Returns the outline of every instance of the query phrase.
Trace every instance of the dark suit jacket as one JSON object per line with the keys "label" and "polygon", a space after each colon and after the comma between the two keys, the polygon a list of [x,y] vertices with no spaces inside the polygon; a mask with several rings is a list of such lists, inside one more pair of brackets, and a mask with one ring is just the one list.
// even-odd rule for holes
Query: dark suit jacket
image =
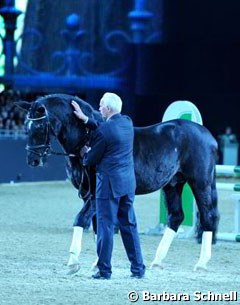
{"label": "dark suit jacket", "polygon": [[134,194],[136,186],[133,159],[133,147],[134,133],[132,121],[128,116],[117,114],[112,116],[109,120],[100,124],[90,118],[87,125],[90,129],[95,129],[90,143],[91,149],[84,157],[84,164],[89,165],[96,166],[97,177],[96,182],[96,198],[102,198],[106,199],[112,197],[117,198],[129,194]]}

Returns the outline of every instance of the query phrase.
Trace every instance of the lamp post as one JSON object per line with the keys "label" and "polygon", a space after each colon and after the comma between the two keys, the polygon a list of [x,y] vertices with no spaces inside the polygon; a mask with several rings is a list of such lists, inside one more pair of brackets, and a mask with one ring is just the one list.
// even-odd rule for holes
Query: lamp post
{"label": "lamp post", "polygon": [[16,48],[14,38],[14,33],[16,28],[16,24],[17,18],[22,12],[15,7],[15,0],[6,0],[5,2],[5,6],[3,6],[0,10],[0,14],[3,18],[4,20],[5,29],[6,31],[4,39],[3,37],[3,42],[5,58],[5,75],[11,76],[14,72],[14,58],[16,50]]}
{"label": "lamp post", "polygon": [[79,69],[79,61],[81,57],[81,51],[80,51],[78,46],[85,34],[85,30],[82,29],[82,22],[80,16],[74,13],[72,14],[67,16],[66,21],[66,29],[64,29],[61,33],[61,34],[65,39],[67,43],[67,49],[64,53],[64,55],[66,62],[66,74],[71,75],[76,75],[80,72]]}
{"label": "lamp post", "polygon": [[145,9],[145,0],[135,0],[135,5],[134,10],[129,13],[128,16],[129,19],[131,24],[131,28],[133,35],[133,43],[143,43],[145,40],[145,32],[147,28],[147,25],[150,20],[153,16],[153,14]]}

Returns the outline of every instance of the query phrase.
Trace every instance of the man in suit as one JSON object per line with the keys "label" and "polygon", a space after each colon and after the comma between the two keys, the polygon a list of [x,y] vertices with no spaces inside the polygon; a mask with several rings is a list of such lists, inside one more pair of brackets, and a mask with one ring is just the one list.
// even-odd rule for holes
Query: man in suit
{"label": "man in suit", "polygon": [[140,245],[135,214],[133,206],[136,185],[135,178],[133,158],[133,147],[134,133],[132,121],[129,117],[121,114],[122,102],[119,96],[113,93],[105,93],[101,99],[99,109],[102,115],[106,120],[100,124],[85,115],[76,102],[72,102],[75,115],[86,124],[89,128],[94,130],[89,147],[84,147],[84,161],[85,165],[96,166],[96,202],[97,224],[97,247],[98,261],[97,266],[99,270],[93,277],[95,279],[110,279],[112,271],[111,268],[111,261],[113,246],[114,227],[118,225],[120,230],[122,239],[128,258],[131,263],[131,277],[140,278],[144,276],[145,270]]}

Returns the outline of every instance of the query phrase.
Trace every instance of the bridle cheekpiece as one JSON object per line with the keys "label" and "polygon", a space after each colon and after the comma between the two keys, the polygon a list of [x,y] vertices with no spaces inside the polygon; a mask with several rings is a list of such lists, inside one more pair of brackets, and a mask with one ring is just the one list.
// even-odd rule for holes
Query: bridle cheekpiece
{"label": "bridle cheekpiece", "polygon": [[[50,133],[50,125],[47,114],[44,114],[46,115],[36,118],[32,118],[28,116],[27,115],[27,120],[32,122],[46,119],[46,133],[45,140],[43,144],[33,145],[26,145],[26,149],[27,151],[35,154],[41,157],[41,158],[46,156],[50,154],[49,152],[50,146],[49,131]],[[44,151],[38,151],[41,147],[43,150]]]}

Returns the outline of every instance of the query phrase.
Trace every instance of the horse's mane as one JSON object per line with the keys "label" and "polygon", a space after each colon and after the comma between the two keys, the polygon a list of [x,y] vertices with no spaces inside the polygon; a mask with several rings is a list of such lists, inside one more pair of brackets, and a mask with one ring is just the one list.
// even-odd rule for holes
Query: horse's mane
{"label": "horse's mane", "polygon": [[52,106],[59,102],[67,106],[70,106],[65,110],[69,109],[69,111],[73,113],[73,108],[71,104],[72,100],[76,101],[80,106],[82,110],[88,117],[96,119],[96,120],[101,122],[102,118],[99,112],[94,109],[91,105],[77,96],[70,95],[61,93],[54,93],[56,94],[51,94],[39,97],[36,101],[36,103],[46,106],[48,105]]}
{"label": "horse's mane", "polygon": [[84,110],[84,112],[87,116],[94,117],[94,118],[102,120],[102,118],[98,110],[97,112],[90,104],[76,96],[74,96],[74,100],[78,102],[83,110]]}

